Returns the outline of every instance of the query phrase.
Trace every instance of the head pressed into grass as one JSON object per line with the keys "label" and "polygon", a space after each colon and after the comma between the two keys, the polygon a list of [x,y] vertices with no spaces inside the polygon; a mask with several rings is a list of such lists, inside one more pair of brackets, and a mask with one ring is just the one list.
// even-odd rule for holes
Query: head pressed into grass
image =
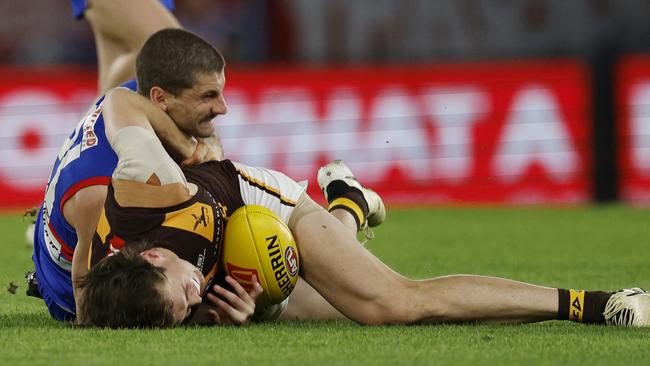
{"label": "head pressed into grass", "polygon": [[202,274],[188,262],[181,259],[169,250],[146,243],[125,245],[123,250],[104,259],[94,266],[80,282],[81,299],[76,319],[80,325],[119,328],[138,328],[167,327],[180,324],[189,314],[191,307],[200,303],[203,279]]}

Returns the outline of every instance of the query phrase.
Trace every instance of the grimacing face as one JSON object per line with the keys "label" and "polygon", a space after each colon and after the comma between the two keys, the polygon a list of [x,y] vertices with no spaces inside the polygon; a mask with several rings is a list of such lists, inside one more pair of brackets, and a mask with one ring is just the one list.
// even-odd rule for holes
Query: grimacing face
{"label": "grimacing face", "polygon": [[166,98],[167,106],[167,113],[175,122],[182,131],[194,137],[209,137],[214,133],[213,119],[220,115],[227,114],[227,105],[223,96],[223,92],[225,85],[225,71],[222,72],[204,73],[196,75],[196,82],[192,88],[183,90],[177,97],[169,93]]}
{"label": "grimacing face", "polygon": [[170,299],[173,305],[173,310],[174,324],[180,324],[190,313],[193,306],[200,304],[202,300],[201,296],[205,290],[205,279],[201,272],[194,266],[190,263],[180,258],[174,253],[167,249],[159,247],[155,247],[139,253],[144,258],[155,266],[164,268],[164,272],[166,279],[161,289],[161,291],[166,298]]}

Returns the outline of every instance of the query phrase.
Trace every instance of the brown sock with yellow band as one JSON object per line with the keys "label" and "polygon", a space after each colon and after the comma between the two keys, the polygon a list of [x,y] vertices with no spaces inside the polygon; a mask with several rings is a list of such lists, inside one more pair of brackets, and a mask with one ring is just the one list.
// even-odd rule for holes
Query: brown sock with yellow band
{"label": "brown sock with yellow band", "polygon": [[559,300],[558,307],[558,320],[569,320],[577,322],[593,324],[604,324],[605,320],[603,315],[607,302],[612,294],[611,292],[575,290],[558,289]]}
{"label": "brown sock with yellow band", "polygon": [[358,230],[365,221],[368,214],[368,206],[362,193],[359,189],[349,186],[342,181],[334,181],[327,186],[327,194],[329,202],[328,211],[332,211],[336,209],[343,209],[349,212],[354,217]]}

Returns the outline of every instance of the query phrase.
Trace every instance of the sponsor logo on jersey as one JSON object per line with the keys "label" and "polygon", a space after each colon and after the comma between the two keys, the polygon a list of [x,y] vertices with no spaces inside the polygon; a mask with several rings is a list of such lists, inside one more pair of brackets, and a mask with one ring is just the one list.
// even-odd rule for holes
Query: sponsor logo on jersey
{"label": "sponsor logo on jersey", "polygon": [[196,267],[203,272],[203,267],[205,259],[206,251],[206,249],[204,249],[203,253],[200,253],[198,257]]}
{"label": "sponsor logo on jersey", "polygon": [[296,251],[292,246],[288,246],[285,251],[284,256],[285,254],[285,260],[289,274],[292,276],[296,276],[298,272],[298,257]]}
{"label": "sponsor logo on jersey", "polygon": [[[194,233],[203,237],[212,242],[214,238],[215,230],[214,210],[209,206],[200,202],[196,202],[190,206],[176,211],[170,212],[165,215],[165,219],[161,226],[170,227]],[[220,223],[218,223],[217,227],[220,227]]]}
{"label": "sponsor logo on jersey", "polygon": [[207,210],[206,206],[201,206],[200,214],[192,214],[192,215],[196,221],[195,222],[193,229],[195,232],[199,224],[201,224],[204,228],[208,226],[209,220],[210,219],[206,216]]}
{"label": "sponsor logo on jersey", "polygon": [[94,128],[97,121],[102,111],[100,105],[91,113],[87,117],[83,124],[82,130],[82,134],[81,152],[87,149],[98,145],[98,138],[95,132]]}

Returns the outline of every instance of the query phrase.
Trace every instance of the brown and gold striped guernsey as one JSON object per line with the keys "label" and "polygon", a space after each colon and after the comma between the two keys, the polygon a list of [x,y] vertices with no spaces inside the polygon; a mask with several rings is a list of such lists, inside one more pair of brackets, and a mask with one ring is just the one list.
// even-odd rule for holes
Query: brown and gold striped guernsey
{"label": "brown and gold striped guernsey", "polygon": [[227,215],[243,205],[236,169],[229,160],[218,162],[211,162],[182,169],[188,181],[198,186],[198,192],[186,202],[166,208],[149,208],[121,207],[115,199],[113,185],[109,184],[107,197],[93,242],[89,262],[89,267],[95,264],[105,257],[129,244],[144,240],[173,251],[181,258],[191,263],[201,270],[209,282],[218,272],[219,257]]}

